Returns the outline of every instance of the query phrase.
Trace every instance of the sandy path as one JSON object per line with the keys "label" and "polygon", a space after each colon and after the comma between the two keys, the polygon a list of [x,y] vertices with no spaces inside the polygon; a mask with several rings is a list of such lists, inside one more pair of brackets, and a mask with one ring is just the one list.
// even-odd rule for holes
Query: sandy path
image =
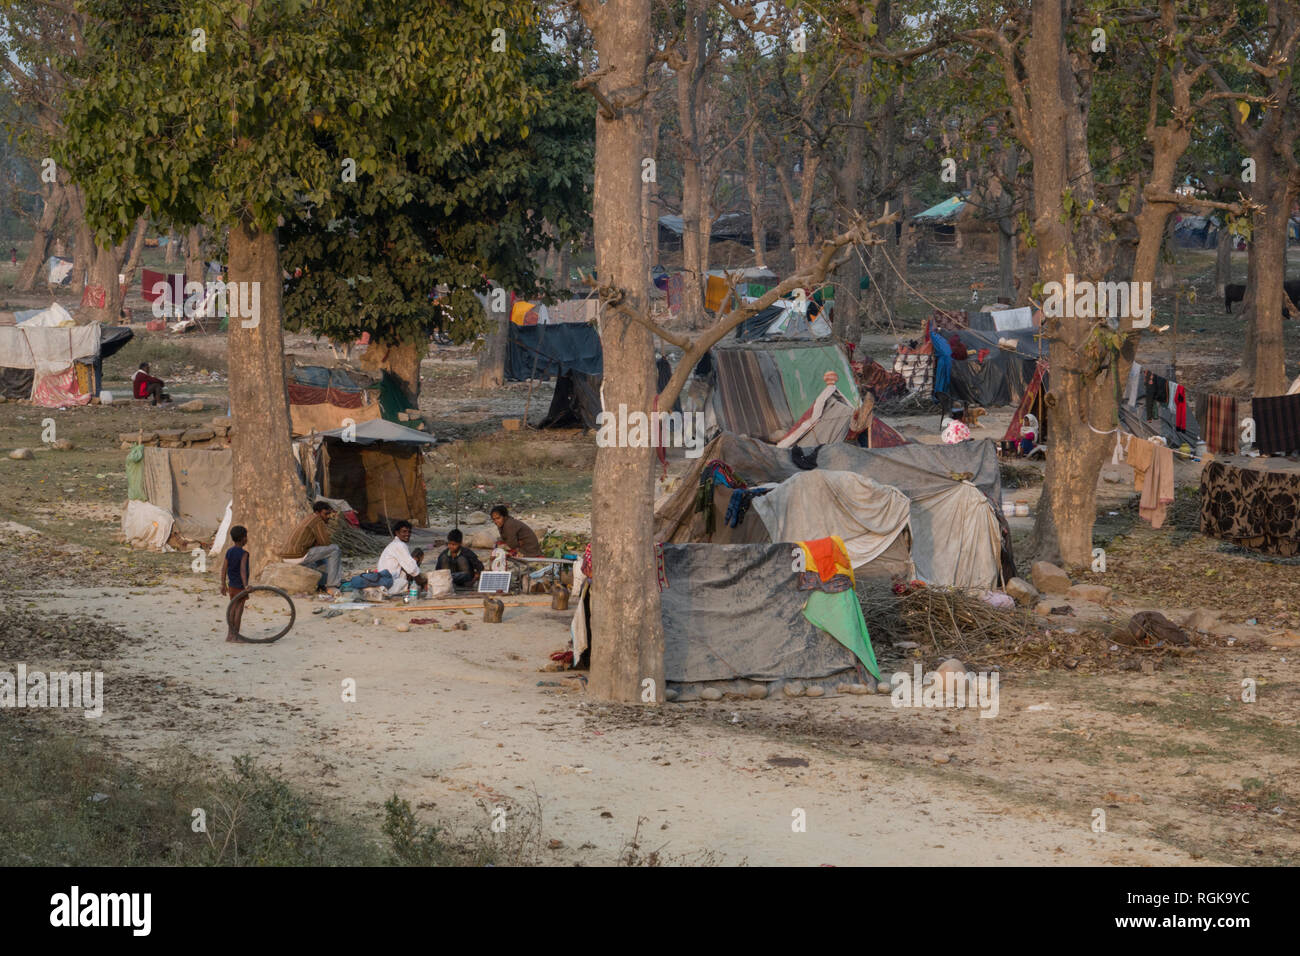
{"label": "sandy path", "polygon": [[[488,826],[487,808],[512,800],[529,806],[540,796],[543,837],[564,842],[547,856],[557,862],[612,863],[642,817],[643,852],[665,845],[668,856],[688,861],[709,850],[721,863],[782,864],[1187,864],[1191,857],[1142,835],[1142,821],[1114,822],[1108,834],[1092,834],[1086,806],[1069,815],[983,793],[925,760],[910,768],[864,739],[860,755],[745,727],[746,716],[818,709],[818,716],[891,710],[888,697],[702,704],[734,712],[738,726],[724,728],[692,720],[686,706],[644,718],[590,703],[573,678],[536,670],[567,636],[567,614],[540,607],[509,608],[503,625],[484,625],[480,613],[428,612],[425,616],[468,622],[468,631],[418,626],[402,633],[361,610],[325,622],[301,601],[297,626],[284,640],[269,646],[231,646],[222,642],[220,596],[187,583],[148,591],[93,589],[41,595],[43,610],[97,611],[109,622],[138,626],[143,642],[123,648],[120,659],[106,662],[106,715],[93,725],[127,753],[147,760],[176,743],[218,762],[248,752],[347,811],[364,813],[373,821],[382,802],[395,792],[432,815],[462,825]],[[957,715],[967,740],[987,739],[1003,720],[1036,721],[1014,688],[1003,688],[1001,721],[981,721],[972,713]],[[765,761],[772,755],[804,757],[809,767],[773,767]],[[341,681],[356,680],[356,703],[342,702]],[[954,715],[918,710],[915,721],[946,722]],[[792,832],[795,809],[806,811],[807,832]]]}

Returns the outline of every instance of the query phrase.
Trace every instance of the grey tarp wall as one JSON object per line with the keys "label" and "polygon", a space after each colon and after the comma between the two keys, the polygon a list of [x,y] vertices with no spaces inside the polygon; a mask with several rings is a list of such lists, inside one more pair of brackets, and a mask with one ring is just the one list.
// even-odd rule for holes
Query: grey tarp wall
{"label": "grey tarp wall", "polygon": [[190,540],[211,541],[224,517],[225,510],[232,497],[232,454],[231,450],[183,449],[168,449],[145,447],[143,461],[146,492],[150,503],[174,515],[176,530]]}
{"label": "grey tarp wall", "polygon": [[505,378],[510,381],[545,380],[566,371],[575,371],[597,376],[604,372],[599,334],[593,326],[579,323],[543,324],[532,326],[519,326],[509,322],[505,368]]}
{"label": "grey tarp wall", "polygon": [[664,660],[665,678],[683,701],[697,696],[700,684],[713,683],[725,692],[743,691],[745,682],[767,683],[771,692],[787,680],[814,681],[827,679],[832,693],[836,683],[855,682],[856,657],[845,646],[806,620],[802,612],[807,595],[797,589],[797,579],[792,570],[791,543],[730,545],[698,544],[663,545],[664,565],[668,585],[660,595],[665,644]]}

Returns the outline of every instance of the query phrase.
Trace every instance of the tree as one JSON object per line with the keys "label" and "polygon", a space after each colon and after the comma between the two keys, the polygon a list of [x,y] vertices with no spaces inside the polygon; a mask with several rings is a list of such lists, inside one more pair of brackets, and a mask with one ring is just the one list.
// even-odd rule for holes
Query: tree
{"label": "tree", "polygon": [[[1287,390],[1282,322],[1288,219],[1300,191],[1300,167],[1295,154],[1300,137],[1300,92],[1296,85],[1296,57],[1300,49],[1300,7],[1290,0],[1241,4],[1242,26],[1246,37],[1237,45],[1229,46],[1227,57],[1198,54],[1200,68],[1207,71],[1225,108],[1225,124],[1246,154],[1241,177],[1247,184],[1257,215],[1252,219],[1248,267],[1252,300],[1242,306],[1247,333],[1242,365],[1227,383],[1240,388],[1253,387],[1255,396],[1281,395]],[[1253,80],[1245,90],[1233,84],[1234,73],[1248,72]]]}
{"label": "tree", "polygon": [[71,91],[60,155],[90,199],[86,213],[105,241],[121,243],[132,223],[148,209],[181,227],[205,223],[228,230],[229,277],[245,303],[260,302],[255,315],[231,316],[229,337],[234,511],[256,542],[258,570],[270,559],[306,506],[290,449],[290,424],[283,366],[282,275],[276,227],[306,206],[328,207],[339,193],[355,186],[336,163],[339,154],[353,161],[356,175],[375,182],[374,201],[392,203],[413,196],[414,177],[404,163],[413,129],[435,163],[471,144],[490,142],[531,100],[518,71],[523,57],[517,46],[492,50],[493,28],[518,38],[531,26],[531,9],[522,3],[466,2],[451,7],[433,0],[332,0],[328,5],[301,0],[90,0],[86,53],[74,64],[81,84]]}
{"label": "tree", "polygon": [[[472,143],[446,155],[423,151],[419,127],[409,129],[411,150],[403,159],[409,179],[409,196],[386,202],[380,186],[363,179],[352,190],[337,190],[330,203],[288,220],[281,231],[285,269],[291,273],[285,299],[287,325],[348,342],[369,331],[374,352],[415,403],[419,395],[419,369],[431,331],[438,324],[456,341],[472,341],[485,327],[484,318],[502,323],[506,315],[485,316],[472,293],[486,293],[488,279],[521,294],[550,296],[554,290],[538,273],[537,254],[583,235],[590,225],[587,181],[593,156],[591,98],[572,89],[578,70],[544,47],[535,31],[515,38],[524,53],[528,111],[521,110],[487,149]],[[408,105],[417,118],[437,108],[436,101]],[[485,384],[500,384],[501,368],[495,366]],[[434,299],[440,285],[452,290],[447,299]],[[421,92],[424,97],[441,97],[437,88]]]}

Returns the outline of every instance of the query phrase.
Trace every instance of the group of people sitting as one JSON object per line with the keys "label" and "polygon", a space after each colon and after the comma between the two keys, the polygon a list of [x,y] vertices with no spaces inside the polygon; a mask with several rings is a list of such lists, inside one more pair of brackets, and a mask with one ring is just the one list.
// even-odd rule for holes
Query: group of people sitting
{"label": "group of people sitting", "polygon": [[[338,512],[328,500],[317,500],[312,515],[302,521],[290,535],[280,553],[281,560],[318,570],[322,573],[321,589],[329,596],[338,596],[342,582],[340,546],[333,544],[330,523]],[[414,587],[423,592],[429,587],[428,576],[423,567],[424,549],[409,547],[413,526],[408,520],[400,520],[393,525],[394,537],[383,550],[375,568],[356,575],[348,582],[351,588],[383,587],[390,596],[404,593]],[[437,555],[433,570],[450,571],[453,585],[458,588],[474,588],[484,568],[481,558],[465,546],[462,531],[453,528],[447,535],[446,547]],[[505,549],[509,556],[541,556],[541,549],[536,534],[525,524],[511,515],[504,504],[492,508],[491,517],[500,534],[496,546]]]}

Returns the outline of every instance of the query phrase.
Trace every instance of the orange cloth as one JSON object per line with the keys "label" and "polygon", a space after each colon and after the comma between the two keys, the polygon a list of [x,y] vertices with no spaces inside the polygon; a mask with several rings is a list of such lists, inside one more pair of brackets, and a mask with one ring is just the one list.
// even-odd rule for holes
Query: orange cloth
{"label": "orange cloth", "polygon": [[715,312],[719,311],[730,294],[730,287],[724,277],[709,275],[707,279],[706,288],[706,309]]}
{"label": "orange cloth", "polygon": [[1154,453],[1152,463],[1143,486],[1139,509],[1140,517],[1149,521],[1153,528],[1160,528],[1165,520],[1167,507],[1174,499],[1174,466],[1172,448],[1152,445]]}
{"label": "orange cloth", "polygon": [[798,543],[805,555],[805,570],[817,572],[823,582],[828,581],[837,574],[844,574],[853,579],[853,571],[844,542],[838,535],[812,540]]}
{"label": "orange cloth", "polygon": [[1129,441],[1126,450],[1126,460],[1134,468],[1134,491],[1142,491],[1144,487],[1147,473],[1151,467],[1156,447],[1150,441],[1134,436]]}

